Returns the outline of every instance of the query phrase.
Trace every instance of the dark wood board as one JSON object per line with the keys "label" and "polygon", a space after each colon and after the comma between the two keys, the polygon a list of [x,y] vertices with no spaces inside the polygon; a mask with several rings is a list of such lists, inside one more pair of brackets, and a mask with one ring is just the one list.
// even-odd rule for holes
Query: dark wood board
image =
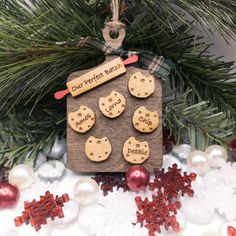
{"label": "dark wood board", "polygon": [[[137,71],[141,71],[144,75],[150,75],[149,72],[136,67],[128,66],[125,74],[87,92],[74,98],[70,94],[67,98],[67,113],[72,112],[79,109],[80,105],[84,105],[90,108],[95,112],[96,118],[96,123],[86,134],[80,134],[72,130],[67,123],[67,145],[68,165],[71,170],[81,172],[125,172],[131,164],[124,159],[122,153],[122,148],[125,141],[132,136],[141,141],[148,141],[150,148],[150,155],[148,160],[142,164],[145,167],[150,171],[157,167],[161,167],[162,163],[162,84],[160,80],[155,79],[156,87],[155,91],[149,98],[143,99],[134,98],[128,91],[128,81],[131,75]],[[160,118],[160,125],[155,131],[149,134],[140,133],[139,131],[135,130],[132,124],[132,116],[135,110],[141,106],[146,106],[146,108],[152,111],[158,111]],[[85,154],[84,147],[86,140],[92,135],[97,138],[101,138],[107,136],[111,143],[112,147],[112,153],[106,161],[98,163],[90,161]],[[100,97],[109,95],[114,90],[122,94],[126,99],[126,108],[123,114],[117,118],[113,119],[110,119],[104,116],[99,109],[98,102]],[[68,81],[89,71],[88,69],[83,71],[75,72],[69,76]]]}

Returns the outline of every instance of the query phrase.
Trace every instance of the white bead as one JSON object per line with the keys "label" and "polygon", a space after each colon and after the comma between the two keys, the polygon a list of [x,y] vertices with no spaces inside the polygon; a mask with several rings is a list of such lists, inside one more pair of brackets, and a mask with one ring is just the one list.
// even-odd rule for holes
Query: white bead
{"label": "white bead", "polygon": [[205,153],[209,156],[210,164],[211,167],[218,168],[222,166],[222,161],[224,161],[224,162],[228,160],[228,155],[226,149],[218,145],[210,145],[205,151]]}
{"label": "white bead", "polygon": [[69,227],[77,220],[79,212],[79,206],[76,200],[71,200],[70,201],[64,204],[63,211],[64,217],[62,218],[56,218],[52,223],[52,225],[56,228],[60,229],[64,229]]}
{"label": "white bead", "polygon": [[59,181],[64,175],[66,170],[65,165],[61,162],[56,160],[52,160],[44,163],[39,167],[38,171],[38,175],[42,180],[51,182],[55,181]]}
{"label": "white bead", "polygon": [[50,158],[54,159],[58,159],[62,158],[63,155],[66,151],[66,140],[64,139],[59,140],[59,137],[57,136],[52,146],[53,147],[48,146],[43,150],[46,155]]}
{"label": "white bead", "polygon": [[75,184],[74,189],[74,196],[77,201],[78,201],[79,205],[83,206],[91,204],[95,202],[96,202],[97,199],[99,194],[99,187],[95,180],[92,179],[87,177],[88,178],[83,178],[81,179]]}
{"label": "white bead", "polygon": [[105,222],[103,218],[104,207],[100,204],[95,203],[85,207],[81,208],[79,216],[79,226],[82,232],[83,232],[89,235],[94,236],[95,236],[101,227],[102,229]]}
{"label": "white bead", "polygon": [[181,163],[178,159],[173,156],[169,154],[165,155],[163,157],[163,163],[162,168],[164,168],[166,172],[167,170],[168,172],[168,167],[172,167],[174,165],[172,164],[177,164],[178,168],[180,169],[182,168],[182,164]]}
{"label": "white bead", "polygon": [[209,206],[208,202],[198,198],[185,198],[182,202],[182,211],[187,220],[197,224],[205,224],[210,222],[213,218],[214,214],[214,210],[213,208]]}
{"label": "white bead", "polygon": [[17,186],[20,190],[23,190],[29,187],[33,184],[34,180],[34,173],[33,168],[25,164],[21,164],[12,168],[9,174],[8,178],[10,183]]}
{"label": "white bead", "polygon": [[185,163],[187,162],[187,159],[191,152],[193,151],[191,146],[188,144],[182,144],[178,146],[175,146],[172,151],[172,155],[174,155],[178,160],[179,158],[180,162]]}
{"label": "white bead", "polygon": [[188,167],[189,167],[191,171],[195,172],[197,174],[202,175],[206,173],[210,168],[210,165],[209,158],[206,153],[205,153],[201,151],[192,151],[188,157],[187,161]]}
{"label": "white bead", "polygon": [[219,228],[220,233],[221,232],[223,236],[228,236],[227,231],[228,226],[231,226],[235,228],[236,230],[236,221],[228,221],[224,222]]}

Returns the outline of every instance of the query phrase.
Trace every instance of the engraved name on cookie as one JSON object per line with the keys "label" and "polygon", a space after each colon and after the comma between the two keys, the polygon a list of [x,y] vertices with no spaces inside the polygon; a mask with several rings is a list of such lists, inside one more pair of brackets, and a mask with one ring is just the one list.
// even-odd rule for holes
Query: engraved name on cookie
{"label": "engraved name on cookie", "polygon": [[92,128],[95,123],[95,115],[91,108],[86,107],[88,106],[81,105],[78,110],[74,112],[70,112],[68,115],[68,122],[71,128],[76,131],[80,133],[82,133],[86,132]]}

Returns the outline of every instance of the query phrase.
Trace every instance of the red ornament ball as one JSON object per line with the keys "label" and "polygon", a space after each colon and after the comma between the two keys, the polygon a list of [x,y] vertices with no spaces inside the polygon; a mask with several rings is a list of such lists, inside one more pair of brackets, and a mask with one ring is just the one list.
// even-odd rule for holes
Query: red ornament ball
{"label": "red ornament ball", "polygon": [[142,191],[146,190],[150,178],[149,173],[143,166],[139,165],[134,165],[127,170],[126,175],[126,182],[130,190],[135,191]]}
{"label": "red ornament ball", "polygon": [[9,183],[0,183],[0,209],[13,208],[16,204],[18,202],[19,196],[19,192],[18,188],[14,186]]}
{"label": "red ornament ball", "polygon": [[231,151],[234,158],[236,158],[236,138],[234,139],[230,142]]}

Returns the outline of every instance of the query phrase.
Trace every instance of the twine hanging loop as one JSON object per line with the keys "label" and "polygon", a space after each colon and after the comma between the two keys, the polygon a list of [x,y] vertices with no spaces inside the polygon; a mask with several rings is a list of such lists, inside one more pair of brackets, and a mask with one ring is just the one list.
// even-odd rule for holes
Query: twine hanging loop
{"label": "twine hanging loop", "polygon": [[121,22],[119,20],[119,0],[112,0],[111,5],[113,15],[112,16],[112,21],[110,21],[105,24],[105,28],[103,30],[103,36],[106,42],[106,45],[116,49],[120,48],[125,37],[125,25]]}

